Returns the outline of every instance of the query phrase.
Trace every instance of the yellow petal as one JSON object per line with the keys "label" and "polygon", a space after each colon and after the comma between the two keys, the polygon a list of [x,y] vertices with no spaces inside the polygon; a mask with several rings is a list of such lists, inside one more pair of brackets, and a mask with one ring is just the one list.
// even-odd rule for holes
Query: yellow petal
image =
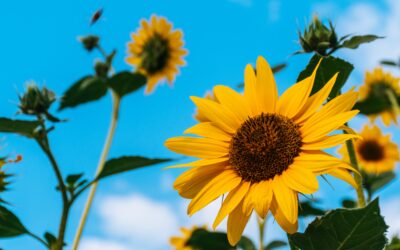
{"label": "yellow petal", "polygon": [[242,208],[242,201],[230,214],[228,218],[227,229],[227,234],[229,243],[233,246],[235,246],[241,238],[243,232],[248,221],[251,215],[247,215],[243,213]]}
{"label": "yellow petal", "polygon": [[271,185],[272,185],[270,180],[266,180],[268,181],[264,181],[260,182],[255,185],[255,192],[256,194],[254,200],[254,207],[259,216],[264,219],[266,216],[270,208],[271,203],[273,198],[273,190]]}
{"label": "yellow petal", "polygon": [[303,150],[318,150],[333,147],[342,144],[348,140],[361,137],[357,134],[338,134],[336,135],[328,136],[324,137],[321,139],[316,141],[308,142],[303,139],[302,151]]}
{"label": "yellow petal", "polygon": [[336,169],[332,169],[328,171],[327,170],[327,174],[331,175],[342,180],[346,182],[352,186],[356,189],[358,188],[358,186],[354,179],[353,174],[352,176],[348,170],[344,169],[334,168]]}
{"label": "yellow petal", "polygon": [[253,68],[250,64],[247,64],[245,70],[245,74],[244,79],[245,77],[244,86],[244,96],[246,100],[250,107],[252,114],[252,116],[260,113],[260,109],[258,107],[258,102],[259,102],[256,90],[257,79]]}
{"label": "yellow petal", "polygon": [[228,165],[229,158],[227,157],[220,157],[222,158],[203,159],[191,162],[180,164],[175,165],[167,167],[164,169],[177,168],[186,168],[191,167],[206,166],[218,164]]}
{"label": "yellow petal", "polygon": [[230,141],[232,137],[224,131],[219,128],[216,126],[211,122],[203,122],[197,124],[183,132],[186,134],[192,134],[209,138],[217,140],[228,141]]}
{"label": "yellow petal", "polygon": [[281,177],[282,176],[275,176],[272,182],[273,190],[275,199],[276,199],[277,204],[285,217],[290,223],[294,223],[297,221],[298,217],[298,201],[297,192],[294,191],[286,185],[285,184]]}
{"label": "yellow petal", "polygon": [[259,97],[260,107],[262,112],[267,113],[274,113],[276,109],[276,104],[278,100],[278,92],[275,80],[271,68],[266,60],[260,55],[257,60],[257,66],[256,64],[257,72],[257,93]]}
{"label": "yellow petal", "polygon": [[229,144],[219,141],[207,138],[196,138],[186,137],[180,136],[182,137],[176,137],[168,139],[165,143],[165,146],[172,151],[182,154],[195,157],[202,158],[213,158],[222,157],[227,155],[229,151]]}
{"label": "yellow petal", "polygon": [[287,219],[284,215],[281,208],[277,203],[276,199],[273,199],[272,203],[271,204],[271,211],[275,219],[281,227],[284,230],[288,233],[291,234],[296,233],[298,229],[298,220],[297,220],[293,223],[287,220]]}
{"label": "yellow petal", "polygon": [[206,98],[191,97],[192,101],[195,103],[198,108],[200,113],[210,120],[210,121],[215,123],[219,127],[225,131],[229,133],[234,133],[240,127],[241,123],[237,118],[235,114],[231,111],[225,107],[220,104],[210,100],[204,99]]}
{"label": "yellow petal", "polygon": [[188,213],[190,216],[206,206],[220,196],[232,190],[241,183],[241,178],[237,175],[235,171],[231,170],[225,170],[209,182],[196,196],[190,203],[188,209]]}
{"label": "yellow petal", "polygon": [[219,102],[224,106],[237,115],[239,120],[243,122],[248,119],[249,115],[250,117],[251,112],[250,108],[248,104],[245,100],[243,96],[232,89],[228,87],[221,85],[217,85],[219,86],[214,87],[214,93]]}
{"label": "yellow petal", "polygon": [[242,181],[242,183],[230,192],[224,201],[215,220],[213,224],[214,231],[216,227],[221,223],[223,219],[237,207],[239,203],[241,203],[244,197],[248,191],[250,186],[250,182]]}
{"label": "yellow petal", "polygon": [[317,191],[318,189],[318,181],[316,177],[311,171],[304,168],[302,168],[293,164],[292,166],[291,166],[286,170],[284,172],[281,176],[282,179],[285,184],[289,187],[295,191],[305,194],[311,194]]}
{"label": "yellow petal", "polygon": [[346,162],[339,159],[333,156],[321,151],[303,151],[300,155],[294,159],[293,165],[299,166],[306,169],[311,171],[314,173],[319,174],[330,169],[335,168],[343,168],[354,171],[354,168]]}

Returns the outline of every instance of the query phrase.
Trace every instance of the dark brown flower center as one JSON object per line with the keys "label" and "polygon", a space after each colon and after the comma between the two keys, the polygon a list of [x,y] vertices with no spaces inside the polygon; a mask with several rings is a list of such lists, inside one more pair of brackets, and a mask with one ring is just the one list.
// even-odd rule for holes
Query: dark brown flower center
{"label": "dark brown flower center", "polygon": [[158,34],[156,34],[148,40],[144,45],[142,54],[140,55],[142,58],[141,67],[146,70],[146,72],[150,74],[154,74],[164,69],[167,65],[170,55],[169,41]]}
{"label": "dark brown flower center", "polygon": [[383,159],[384,157],[384,152],[383,148],[377,141],[373,140],[363,140],[365,141],[361,141],[360,145],[358,146],[357,150],[360,156],[366,161],[378,161]]}
{"label": "dark brown flower center", "polygon": [[294,158],[298,156],[301,150],[302,140],[298,125],[288,118],[277,114],[261,114],[261,115],[251,118],[244,122],[233,137],[230,144],[229,160],[231,165],[244,180],[255,183],[273,178],[275,175],[279,175],[289,167],[293,162]]}

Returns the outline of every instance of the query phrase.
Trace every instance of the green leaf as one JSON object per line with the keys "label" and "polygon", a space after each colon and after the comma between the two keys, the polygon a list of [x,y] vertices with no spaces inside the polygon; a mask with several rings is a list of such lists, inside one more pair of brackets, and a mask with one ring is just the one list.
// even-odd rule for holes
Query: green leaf
{"label": "green leaf", "polygon": [[342,202],[342,206],[345,208],[356,208],[357,206],[357,202],[351,199],[343,199]]}
{"label": "green leaf", "polygon": [[300,202],[299,216],[305,217],[308,216],[317,216],[324,215],[325,213],[325,211],[314,206],[314,205],[312,204],[316,202],[306,201],[302,201],[304,202]]}
{"label": "green leaf", "polygon": [[388,66],[400,66],[397,62],[390,60],[383,60],[379,62],[381,63],[380,64]]}
{"label": "green leaf", "polygon": [[352,49],[355,49],[359,47],[359,45],[363,44],[364,43],[368,43],[373,41],[377,39],[384,38],[374,35],[364,35],[362,36],[354,36],[344,41],[343,42],[340,46],[341,47]]}
{"label": "green leaf", "polygon": [[263,249],[267,250],[271,250],[286,246],[287,244],[286,242],[278,240],[275,240],[271,242]]}
{"label": "green leaf", "polygon": [[385,248],[385,250],[399,250],[400,248],[400,239],[398,235],[394,235],[396,236],[393,236],[390,242]]}
{"label": "green leaf", "polygon": [[242,236],[240,240],[237,245],[238,250],[239,249],[248,250],[256,250],[256,248],[254,244],[250,239],[245,236]]}
{"label": "green leaf", "polygon": [[85,76],[70,87],[64,94],[61,100],[61,104],[60,105],[59,110],[62,110],[66,108],[72,108],[85,103],[98,100],[104,96],[107,92],[107,85],[105,84],[105,80],[106,79],[94,76]]}
{"label": "green leaf", "polygon": [[30,138],[34,137],[35,133],[35,130],[39,127],[40,123],[37,121],[29,121],[17,120],[13,120],[6,118],[0,118],[0,133],[13,133],[22,135],[27,137]]}
{"label": "green leaf", "polygon": [[198,229],[194,231],[193,231],[190,239],[186,242],[186,246],[189,246],[196,250],[233,250],[237,248],[230,246],[229,242],[228,242],[226,233],[218,232],[210,232],[206,230],[202,229]]}
{"label": "green leaf", "polygon": [[5,238],[14,237],[29,233],[27,229],[23,226],[19,219],[13,213],[3,206],[0,205],[0,238]]}
{"label": "green leaf", "polygon": [[44,237],[46,241],[50,248],[51,250],[53,246],[57,244],[57,238],[52,234],[48,232],[47,231],[44,235]]}
{"label": "green leaf", "polygon": [[170,161],[172,159],[160,159],[154,158],[156,159],[147,158],[139,156],[124,156],[126,157],[122,157],[114,159],[108,160],[105,164],[103,169],[99,174],[96,179],[101,179],[106,177],[124,172],[138,169],[144,167]]}
{"label": "green leaf", "polygon": [[380,174],[376,175],[372,174],[368,174],[364,172],[362,172],[363,181],[363,185],[364,187],[367,191],[370,196],[371,196],[380,189],[388,184],[395,179],[396,176],[394,172],[387,172]]}
{"label": "green leaf", "polygon": [[363,250],[367,249],[372,250],[382,250],[386,242],[385,233],[388,227],[380,214],[379,203],[378,198],[367,206],[359,209],[338,209],[331,211],[321,218],[317,218],[309,225],[304,233],[296,233],[289,236],[290,239],[295,246],[303,250],[313,250],[317,249],[332,250]]}
{"label": "green leaf", "polygon": [[79,173],[81,174],[72,174],[67,176],[66,179],[67,184],[71,186],[74,186],[77,181],[83,176],[83,173]]}
{"label": "green leaf", "polygon": [[329,97],[332,98],[336,97],[343,86],[347,80],[350,74],[354,68],[353,65],[339,58],[331,57],[333,56],[323,57],[315,54],[311,59],[307,66],[305,70],[300,73],[297,79],[297,83],[298,82],[308,77],[312,74],[314,70],[321,58],[323,58],[319,67],[311,94],[311,95],[315,93],[323,87],[335,74],[339,72],[339,74],[330,94]]}
{"label": "green leaf", "polygon": [[360,101],[355,104],[354,109],[360,110],[360,113],[366,115],[378,114],[390,108],[391,108],[391,106],[389,102],[382,98],[369,97],[367,99]]}
{"label": "green leaf", "polygon": [[112,88],[115,92],[117,94],[121,97],[122,97],[139,89],[146,84],[147,80],[145,76],[139,73],[134,73],[126,71],[113,75],[107,82],[108,86]]}

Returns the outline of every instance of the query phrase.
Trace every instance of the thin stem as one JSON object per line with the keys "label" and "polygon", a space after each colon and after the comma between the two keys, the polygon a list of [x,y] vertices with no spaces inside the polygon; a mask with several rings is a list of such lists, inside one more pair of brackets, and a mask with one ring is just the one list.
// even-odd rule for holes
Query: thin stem
{"label": "thin stem", "polygon": [[400,109],[399,104],[398,102],[395,94],[394,91],[390,90],[387,90],[386,93],[391,104],[393,110],[396,116],[396,120],[397,120],[397,116],[400,116]]}
{"label": "thin stem", "polygon": [[[109,151],[112,143],[119,115],[120,99],[114,92],[113,94],[113,108],[110,126],[107,137],[105,143],[98,165],[97,169],[96,176],[103,170],[105,162],[108,156]],[[87,219],[98,185],[96,180],[92,185],[90,191],[80,222],[78,229],[76,233],[72,249],[77,250],[79,245],[79,244]]]}
{"label": "thin stem", "polygon": [[258,217],[257,216],[258,221],[259,231],[259,248],[260,250],[264,250],[264,237],[265,227],[265,223],[267,218],[264,219],[264,220]]}
{"label": "thin stem", "polygon": [[48,242],[46,242],[38,236],[30,232],[28,232],[27,235],[28,235],[35,239],[44,245],[48,248],[49,247],[47,243]]}
{"label": "thin stem", "polygon": [[[366,203],[364,194],[363,190],[363,186],[362,182],[363,182],[362,178],[359,174],[355,173],[354,176],[355,181],[357,185],[356,192],[357,192],[358,202],[359,207],[365,207]],[[356,156],[354,144],[352,140],[348,140],[347,142],[346,140],[346,145],[348,153],[350,160],[350,162],[354,168],[358,171],[360,171],[360,167],[359,167],[357,158]],[[347,133],[345,130],[342,132]]]}

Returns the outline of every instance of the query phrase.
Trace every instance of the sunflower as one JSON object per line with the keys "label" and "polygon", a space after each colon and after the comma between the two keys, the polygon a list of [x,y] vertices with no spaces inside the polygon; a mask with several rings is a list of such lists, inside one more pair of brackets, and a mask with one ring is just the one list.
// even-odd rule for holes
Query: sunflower
{"label": "sunflower", "polygon": [[[194,115],[194,117],[197,121],[202,122],[208,122],[209,120],[203,115],[198,112],[198,110],[197,109]],[[212,91],[207,91],[204,97],[206,99],[211,100],[217,102],[218,102],[215,97],[215,96]]]}
{"label": "sunflower", "polygon": [[[382,98],[391,106],[387,95],[387,91],[390,91],[398,97],[400,94],[400,78],[394,77],[390,72],[384,72],[382,68],[378,67],[371,72],[366,71],[364,85],[361,86],[359,91],[360,95],[360,100],[364,100],[370,97],[378,98]],[[397,117],[395,111],[391,108],[380,113],[371,115],[368,115],[373,123],[377,117],[380,116],[384,124],[388,127],[392,122],[397,124]]]}
{"label": "sunflower", "polygon": [[147,76],[148,80],[146,88],[146,93],[151,93],[158,83],[166,79],[171,87],[175,78],[175,77],[179,72],[178,66],[183,66],[186,64],[182,57],[188,53],[183,47],[184,45],[183,38],[183,34],[181,30],[172,30],[172,25],[166,18],[153,15],[149,21],[143,20],[141,22],[141,26],[137,31],[131,35],[133,41],[128,44],[128,50],[129,56],[126,58],[126,62],[136,67],[138,71]]}
{"label": "sunflower", "polygon": [[192,247],[186,245],[188,241],[191,237],[193,232],[199,229],[206,229],[205,225],[204,227],[193,226],[193,227],[189,229],[183,227],[180,229],[183,235],[184,236],[175,236],[170,238],[170,243],[172,246],[174,250],[192,250]]}
{"label": "sunflower", "polygon": [[[398,146],[391,141],[390,135],[383,135],[380,129],[375,125],[371,126],[365,125],[360,134],[363,139],[361,140],[356,140],[355,143],[356,155],[361,167],[366,173],[373,174],[379,174],[390,171],[394,170],[396,164],[400,159]],[[343,157],[345,161],[349,161],[348,153],[345,146],[342,146],[339,150],[339,152]]]}
{"label": "sunflower", "polygon": [[191,96],[200,113],[210,121],[200,123],[184,131],[197,137],[182,136],[169,139],[164,143],[171,151],[201,159],[172,167],[191,167],[176,179],[174,187],[183,198],[191,199],[187,214],[192,215],[219,197],[225,197],[213,226],[214,230],[227,215],[227,231],[230,244],[235,245],[239,240],[253,210],[264,219],[270,210],[279,225],[288,233],[296,233],[298,226],[298,193],[311,194],[319,189],[317,175],[328,174],[346,181],[355,187],[357,186],[350,172],[353,168],[347,163],[321,150],[338,145],[357,136],[353,134],[345,134],[329,135],[357,114],[358,110],[351,110],[359,95],[352,90],[333,99],[322,107],[337,79],[337,74],[320,90],[310,97],[317,69],[307,78],[294,85],[278,98],[278,92],[271,68],[263,57],[259,57],[256,64],[257,76],[251,64],[246,66],[244,75],[245,81],[244,94],[240,94],[225,86],[216,86],[213,90],[218,102]]}

